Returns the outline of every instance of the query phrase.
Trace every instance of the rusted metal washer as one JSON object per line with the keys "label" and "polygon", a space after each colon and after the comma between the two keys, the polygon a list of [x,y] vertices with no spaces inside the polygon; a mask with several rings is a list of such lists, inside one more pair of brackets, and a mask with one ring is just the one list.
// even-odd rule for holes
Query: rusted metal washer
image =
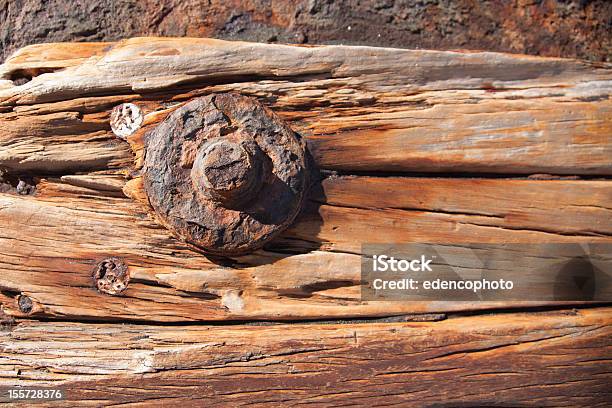
{"label": "rusted metal washer", "polygon": [[308,173],[304,143],[281,119],[254,99],[236,94],[215,94],[193,100],[170,114],[167,118],[147,135],[143,172],[145,192],[159,220],[178,237],[213,255],[239,255],[261,247],[289,225],[299,213],[307,185]]}

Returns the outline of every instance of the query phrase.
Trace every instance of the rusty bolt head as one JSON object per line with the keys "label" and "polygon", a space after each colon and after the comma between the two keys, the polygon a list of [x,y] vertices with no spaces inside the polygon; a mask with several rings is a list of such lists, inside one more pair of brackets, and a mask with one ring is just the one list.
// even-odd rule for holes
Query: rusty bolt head
{"label": "rusty bolt head", "polygon": [[242,143],[223,137],[214,139],[200,149],[196,157],[191,173],[192,180],[196,189],[207,194],[214,200],[229,208],[238,209],[251,201],[257,194],[262,185],[262,163],[261,154],[255,146],[249,146],[248,142]]}
{"label": "rusty bolt head", "polygon": [[299,212],[306,191],[308,174],[304,143],[281,119],[254,99],[234,94],[215,94],[193,100],[173,112],[160,124],[146,135],[146,150],[143,171],[144,189],[158,219],[178,237],[216,255],[239,255],[261,247],[287,227]]}
{"label": "rusty bolt head", "polygon": [[113,133],[120,138],[125,139],[139,129],[143,122],[143,116],[139,107],[131,103],[124,103],[113,108],[110,118],[110,123]]}
{"label": "rusty bolt head", "polygon": [[27,314],[31,313],[33,309],[33,304],[32,299],[25,295],[20,295],[17,300],[18,307],[21,312]]}
{"label": "rusty bolt head", "polygon": [[99,292],[111,295],[118,295],[126,289],[130,280],[127,266],[120,258],[111,257],[101,261],[94,267],[93,275],[94,285]]}
{"label": "rusty bolt head", "polygon": [[202,161],[204,181],[206,187],[218,191],[233,191],[241,188],[243,185],[248,184],[252,176],[253,165],[250,157],[247,151],[239,144],[222,139],[212,143],[203,150]]}

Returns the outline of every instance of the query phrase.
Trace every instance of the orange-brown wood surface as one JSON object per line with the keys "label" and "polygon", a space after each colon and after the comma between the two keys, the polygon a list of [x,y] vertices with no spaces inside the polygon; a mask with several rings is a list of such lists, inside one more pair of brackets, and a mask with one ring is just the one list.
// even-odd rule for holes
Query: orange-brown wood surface
{"label": "orange-brown wood surface", "polygon": [[289,405],[340,406],[393,405],[413,407],[437,405],[495,406],[506,400],[514,406],[583,406],[604,407],[609,405],[610,353],[612,349],[612,337],[610,308],[531,313],[517,313],[453,318],[436,322],[380,322],[340,324],[245,326],[165,326],[23,322],[9,332],[0,332],[2,384],[9,386],[24,385],[65,388],[68,401],[46,405],[106,406],[111,405],[152,406],[186,405],[191,406]]}
{"label": "orange-brown wood surface", "polygon": [[[301,47],[194,39],[138,38],[115,43],[38,45],[21,49],[0,68],[0,301],[5,324],[0,335],[0,386],[68,386],[73,402],[81,398],[96,406],[117,403],[189,403],[195,394],[212,405],[268,402],[278,405],[371,405],[369,398],[395,405],[468,404],[605,406],[610,400],[604,386],[610,382],[610,308],[577,302],[362,301],[360,294],[361,245],[365,242],[428,242],[460,247],[469,243],[612,243],[612,67],[580,61],[480,52],[456,52],[337,46]],[[254,97],[274,111],[305,139],[317,172],[303,212],[288,230],[256,253],[218,260],[178,240],[157,222],[143,190],[140,174],[146,133],[178,107],[198,96],[229,91]],[[127,263],[131,281],[120,297],[101,294],[92,286],[92,269],[99,260],[113,256]],[[143,127],[124,141],[110,132],[110,109],[123,102],[136,103],[144,113]],[[19,75],[34,76],[28,83],[17,82]],[[311,321],[334,320],[334,324],[302,324]],[[261,320],[284,323],[259,326]],[[31,307],[19,305],[27,297]],[[404,320],[441,320],[416,323]]]}

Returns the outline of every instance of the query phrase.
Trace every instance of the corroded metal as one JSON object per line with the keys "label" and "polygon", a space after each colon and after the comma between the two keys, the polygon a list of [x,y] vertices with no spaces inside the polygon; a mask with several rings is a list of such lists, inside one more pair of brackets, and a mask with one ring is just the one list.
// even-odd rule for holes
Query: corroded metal
{"label": "corroded metal", "polygon": [[193,100],[172,113],[146,136],[146,151],[143,172],[145,190],[159,220],[178,237],[212,254],[221,255],[237,255],[259,248],[288,226],[299,212],[305,192],[308,177],[304,143],[281,119],[254,99],[234,94],[217,94]]}
{"label": "corroded metal", "polygon": [[21,295],[17,298],[17,302],[19,310],[23,313],[28,314],[32,312],[33,308],[33,301],[27,296],[25,295]]}
{"label": "corroded metal", "polygon": [[128,272],[128,268],[125,262],[118,258],[114,257],[110,257],[98,262],[94,268],[92,278],[93,276],[94,286],[99,292],[111,295],[118,295],[127,289],[130,280],[130,276]]}
{"label": "corroded metal", "polygon": [[143,116],[139,107],[131,103],[124,103],[113,108],[110,118],[110,123],[111,129],[115,135],[123,139],[125,139],[139,129],[143,122]]}

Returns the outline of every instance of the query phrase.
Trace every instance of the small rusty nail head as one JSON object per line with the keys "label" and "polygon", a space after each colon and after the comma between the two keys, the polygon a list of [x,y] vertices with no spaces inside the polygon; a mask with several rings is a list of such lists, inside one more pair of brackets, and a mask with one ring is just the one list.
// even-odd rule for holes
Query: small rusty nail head
{"label": "small rusty nail head", "polygon": [[33,303],[30,297],[29,297],[25,295],[19,295],[17,301],[19,309],[22,313],[28,314],[32,312],[33,308]]}
{"label": "small rusty nail head", "polygon": [[96,264],[93,271],[93,279],[95,288],[102,293],[110,295],[118,295],[127,289],[130,279],[127,265],[121,259],[114,257],[106,258]]}
{"label": "small rusty nail head", "polygon": [[20,178],[16,187],[16,190],[19,195],[26,195],[33,194],[36,188],[35,186]]}
{"label": "small rusty nail head", "polygon": [[143,120],[143,116],[139,107],[132,103],[123,103],[113,108],[110,117],[110,125],[112,130],[115,135],[123,139],[125,139],[141,127]]}

